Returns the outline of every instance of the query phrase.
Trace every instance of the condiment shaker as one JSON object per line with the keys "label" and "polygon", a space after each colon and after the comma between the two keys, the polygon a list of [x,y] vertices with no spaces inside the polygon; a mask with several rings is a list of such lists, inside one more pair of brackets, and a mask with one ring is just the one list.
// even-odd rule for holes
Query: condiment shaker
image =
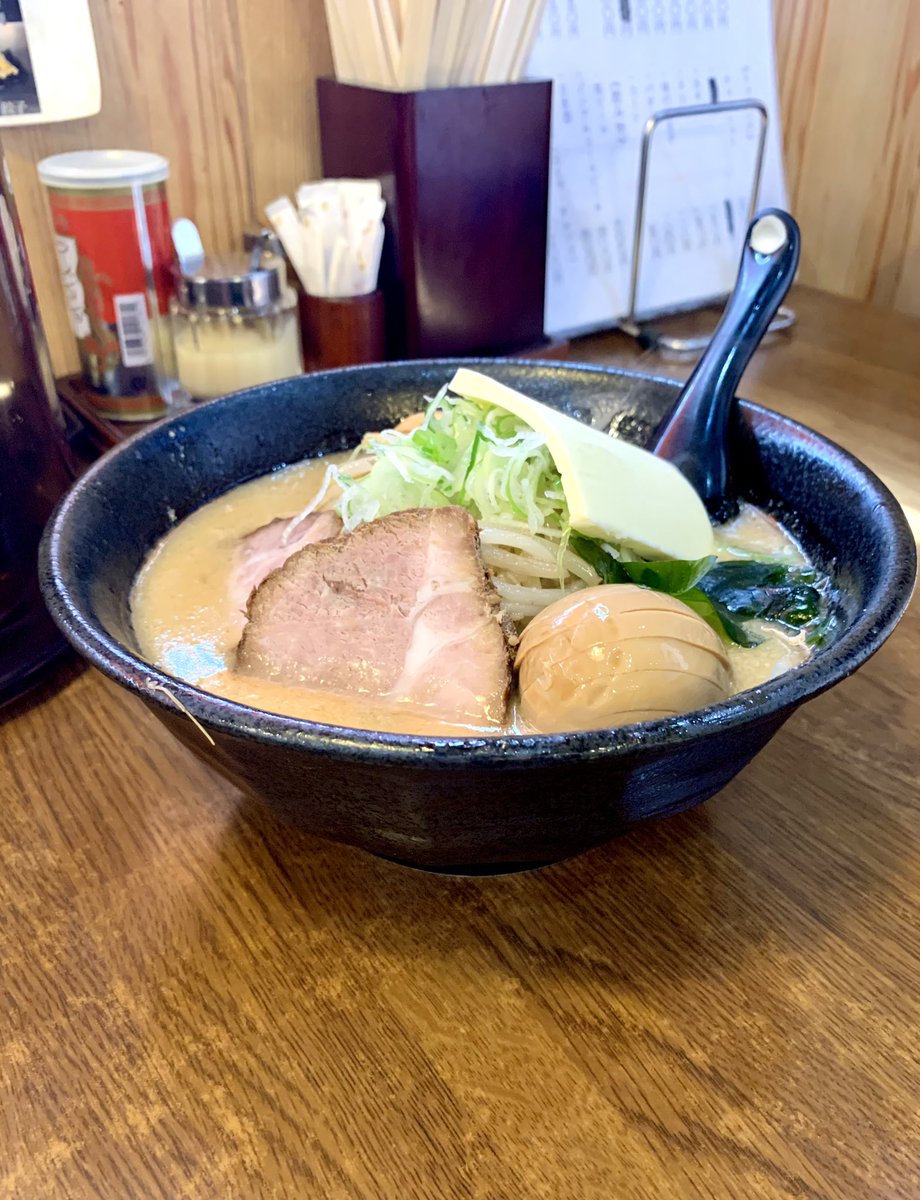
{"label": "condiment shaker", "polygon": [[303,367],[295,292],[287,285],[285,265],[278,256],[263,254],[258,244],[250,257],[239,253],[202,258],[198,263],[183,263],[176,296],[171,308],[179,384],[195,399],[206,399],[302,373]]}

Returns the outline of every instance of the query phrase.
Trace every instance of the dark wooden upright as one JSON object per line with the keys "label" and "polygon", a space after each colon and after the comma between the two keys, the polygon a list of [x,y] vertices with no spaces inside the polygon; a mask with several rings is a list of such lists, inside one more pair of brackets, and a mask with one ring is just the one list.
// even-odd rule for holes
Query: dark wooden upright
{"label": "dark wooden upright", "polygon": [[543,339],[551,84],[543,81],[398,92],[345,84],[324,78],[317,82],[324,175],[381,179],[387,204],[385,244],[380,283],[387,300],[387,357],[420,357],[457,354],[504,353],[532,347]]}

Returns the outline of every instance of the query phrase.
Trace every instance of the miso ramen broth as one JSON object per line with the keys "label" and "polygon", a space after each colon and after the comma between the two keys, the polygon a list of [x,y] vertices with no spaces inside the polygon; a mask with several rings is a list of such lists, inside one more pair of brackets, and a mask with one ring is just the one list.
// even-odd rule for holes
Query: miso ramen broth
{"label": "miso ramen broth", "polygon": [[[265,711],[337,725],[381,731],[442,734],[496,733],[520,731],[513,695],[504,726],[481,727],[448,722],[418,707],[356,692],[348,695],[241,674],[236,669],[237,649],[247,621],[246,610],[234,600],[232,576],[238,540],[280,517],[291,518],[305,509],[323,486],[330,463],[344,463],[350,456],[345,454],[300,463],[241,485],[203,506],[173,528],[150,555],[134,583],[131,604],[135,633],[143,656],[167,673],[211,693]],[[810,653],[804,634],[763,620],[748,622],[762,640],[751,648],[729,643],[726,647],[733,693],[754,687],[804,662]],[[799,545],[773,518],[747,505],[736,520],[716,530],[716,554],[721,561],[747,556],[805,566],[807,561]]]}

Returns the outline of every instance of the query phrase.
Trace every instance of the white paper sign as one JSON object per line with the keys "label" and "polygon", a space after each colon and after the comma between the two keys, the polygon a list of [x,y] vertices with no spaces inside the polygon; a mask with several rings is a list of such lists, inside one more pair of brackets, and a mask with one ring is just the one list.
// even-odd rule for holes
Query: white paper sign
{"label": "white paper sign", "polygon": [[[786,206],[770,0],[549,0],[527,74],[554,80],[545,324],[547,333],[559,335],[609,326],[627,313],[641,136],[646,120],[662,108],[751,97],[765,103],[770,119],[759,207]],[[732,290],[745,230],[759,131],[756,112],[686,118],[660,127],[653,137],[637,310],[644,315],[699,303]]]}

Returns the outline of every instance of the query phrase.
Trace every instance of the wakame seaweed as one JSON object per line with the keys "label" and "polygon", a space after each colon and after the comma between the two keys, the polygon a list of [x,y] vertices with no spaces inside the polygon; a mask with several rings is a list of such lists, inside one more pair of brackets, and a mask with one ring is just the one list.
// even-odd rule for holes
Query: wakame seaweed
{"label": "wakame seaweed", "polygon": [[574,533],[569,542],[571,549],[595,569],[604,583],[632,583],[675,596],[695,611],[725,640],[747,647],[758,645],[760,639],[745,627],[743,622],[758,619],[777,623],[818,636],[827,620],[827,603],[817,583],[817,574],[812,568],[752,560],[717,561],[713,555],[700,560],[626,561],[617,557],[602,542]]}

